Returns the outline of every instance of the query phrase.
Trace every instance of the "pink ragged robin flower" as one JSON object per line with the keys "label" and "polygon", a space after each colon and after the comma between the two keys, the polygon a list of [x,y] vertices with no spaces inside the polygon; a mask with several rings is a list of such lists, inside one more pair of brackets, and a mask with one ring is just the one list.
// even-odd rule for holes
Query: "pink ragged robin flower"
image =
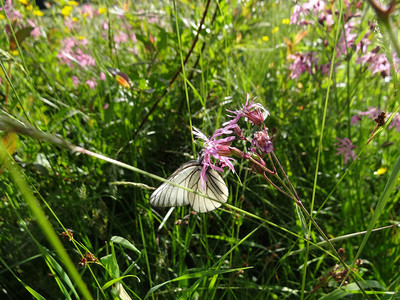
{"label": "pink ragged robin flower", "polygon": [[[250,154],[243,152],[237,148],[231,146],[231,143],[236,139],[242,140],[250,142],[244,135],[237,123],[243,117],[245,121],[262,128],[254,136],[252,144],[263,153],[268,153],[273,151],[273,145],[268,134],[268,129],[265,127],[264,122],[269,113],[261,104],[253,102],[255,98],[251,101],[248,93],[245,104],[241,109],[233,111],[227,110],[230,114],[231,120],[223,124],[223,127],[216,130],[211,138],[207,138],[199,129],[193,127],[193,134],[198,138],[204,140],[202,155],[202,160],[201,181],[203,189],[205,188],[205,183],[207,179],[206,174],[207,169],[210,168],[222,172],[224,167],[228,167],[233,172],[235,171],[233,165],[234,157],[248,159],[250,159]],[[254,153],[259,157],[261,157],[253,150],[249,151]],[[234,132],[237,136],[232,135]]]}
{"label": "pink ragged robin flower", "polygon": [[307,53],[295,53],[294,55],[290,55],[289,58],[293,60],[293,61],[289,67],[291,71],[291,73],[290,77],[293,79],[297,79],[302,74],[306,72],[309,74],[312,74],[317,70],[319,58],[315,57],[317,56],[316,52],[311,52]]}
{"label": "pink ragged robin flower", "polygon": [[269,153],[273,151],[274,150],[272,141],[271,140],[268,134],[268,129],[263,129],[265,130],[255,132],[253,140],[251,141],[252,145],[261,151],[261,153]]}
{"label": "pink ragged robin flower", "polygon": [[353,150],[354,149],[357,147],[349,140],[351,139],[345,138],[341,139],[337,137],[336,139],[340,142],[334,144],[336,147],[337,145],[336,151],[337,151],[336,155],[340,155],[344,156],[344,163],[346,164],[349,158],[351,158],[354,160],[356,157],[356,155]]}
{"label": "pink ragged robin flower", "polygon": [[[202,163],[203,167],[201,173],[201,180],[203,191],[205,188],[205,183],[207,179],[206,172],[209,167],[213,169],[218,171],[223,172],[223,168],[227,166],[234,173],[234,168],[232,163],[234,159],[230,157],[227,157],[232,155],[229,145],[235,138],[234,136],[230,136],[220,139],[216,139],[222,135],[227,135],[232,134],[233,131],[225,128],[217,129],[211,138],[207,138],[198,128],[193,127],[193,133],[196,137],[201,139],[205,141],[203,148],[203,156]],[[219,166],[216,165],[214,161],[219,161]]]}
{"label": "pink ragged robin flower", "polygon": [[74,86],[78,86],[80,81],[79,82],[79,78],[76,76],[72,76],[71,79],[72,77],[72,81]]}
{"label": "pink ragged robin flower", "polygon": [[28,19],[27,18],[27,23],[32,27],[33,27],[32,31],[30,32],[31,36],[35,38],[36,40],[40,35],[41,37],[41,32],[39,27],[37,26],[36,25],[32,20]]}
{"label": "pink ragged robin flower", "polygon": [[[393,129],[391,128],[395,127],[397,132],[400,132],[400,114],[398,113],[396,113],[396,114],[392,120],[392,121],[389,126],[388,129]],[[392,115],[390,114],[387,116],[389,117]]]}
{"label": "pink ragged robin flower", "polygon": [[[245,117],[245,121],[251,122],[254,125],[261,126],[269,115],[269,113],[261,104],[253,102],[256,98],[252,99],[254,100],[249,101],[249,92],[247,95],[246,102],[242,109],[234,111],[226,110],[234,115],[230,116],[233,119],[223,124],[225,126],[229,126],[233,125],[237,123],[241,117]],[[230,127],[233,128],[235,127]]]}
{"label": "pink ragged robin flower", "polygon": [[127,42],[129,37],[128,34],[125,33],[121,31],[119,31],[117,35],[114,36],[114,41],[117,46],[119,45]]}
{"label": "pink ragged robin flower", "polygon": [[91,80],[87,80],[85,83],[89,86],[90,89],[94,90],[97,85],[97,82],[93,79],[89,79]]}
{"label": "pink ragged robin flower", "polygon": [[352,116],[350,124],[353,125],[357,124],[361,119],[362,118],[358,115],[353,115],[355,116]]}
{"label": "pink ragged robin flower", "polygon": [[364,116],[364,115],[371,119],[374,119],[382,112],[378,106],[378,108],[374,107],[369,107],[367,111],[359,112],[358,115]]}

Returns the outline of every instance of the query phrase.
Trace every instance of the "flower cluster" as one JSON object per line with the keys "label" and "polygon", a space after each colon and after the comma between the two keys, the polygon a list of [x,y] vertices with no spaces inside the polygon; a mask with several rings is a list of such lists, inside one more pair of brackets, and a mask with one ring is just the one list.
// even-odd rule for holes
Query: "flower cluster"
{"label": "flower cluster", "polygon": [[[363,1],[353,2],[346,0],[343,16],[344,23],[340,38],[336,47],[336,59],[337,63],[334,67],[344,61],[349,59],[352,53],[356,54],[355,63],[360,65],[367,66],[373,75],[379,74],[383,77],[390,76],[391,65],[385,54],[380,52],[380,48],[376,47],[369,50],[369,46],[374,35],[379,35],[379,31],[377,31],[375,22],[369,21],[367,30],[362,29],[363,12]],[[312,25],[315,26],[324,26],[327,33],[331,32],[339,13],[335,8],[335,3],[325,0],[309,0],[302,4],[296,4],[293,9],[290,23],[295,25],[302,26]],[[297,53],[289,55],[288,59],[291,63],[289,68],[291,71],[291,79],[298,79],[303,73],[313,74],[320,70],[322,74],[329,74],[330,66],[330,62],[324,62],[324,58],[318,58],[316,52],[309,52],[305,53]],[[400,59],[393,53],[394,68],[397,74],[400,70]],[[326,47],[329,45],[328,40],[321,40],[321,46]],[[320,61],[322,66],[317,66]],[[360,37],[360,33],[364,34]]]}
{"label": "flower cluster", "polygon": [[321,0],[311,0],[307,2],[302,4],[297,4],[294,6],[294,10],[292,15],[290,19],[290,24],[303,25],[307,25],[312,23],[304,18],[308,15],[318,16],[318,21],[321,22],[325,21],[329,24],[333,24],[333,19],[331,14],[327,14],[325,9],[326,5],[325,1]]}
{"label": "flower cluster", "polygon": [[63,63],[67,65],[71,68],[73,68],[75,63],[82,68],[94,66],[96,65],[95,59],[89,54],[87,54],[87,48],[88,40],[84,38],[78,39],[70,37],[65,39],[61,42],[61,46],[62,50],[58,53],[57,58]]}
{"label": "flower cluster", "polygon": [[[19,1],[25,5],[25,7],[22,5],[23,13],[16,7],[14,5],[12,0],[4,0],[4,6],[0,6],[0,12],[4,12],[7,17],[12,23],[13,30],[16,32],[18,28],[32,27],[30,34],[33,38],[38,39],[42,34],[40,28],[34,20],[23,15],[29,15],[33,17],[40,17],[44,15],[38,8],[28,4],[21,1]],[[6,26],[6,30],[9,34],[9,36],[12,36],[11,31],[8,24]],[[0,15],[0,20],[6,18]]]}
{"label": "flower cluster", "polygon": [[[368,110],[359,112],[351,118],[350,125],[357,125],[361,121],[362,117],[366,117],[376,122],[378,126],[384,126],[386,119],[390,118],[394,113],[387,113],[383,112],[380,108],[373,107],[369,107]],[[352,143],[350,139],[346,138],[342,139],[338,138],[336,139],[340,142],[333,144],[338,147],[336,148],[337,152],[336,155],[340,155],[344,156],[344,163],[346,163],[350,158],[354,160],[356,156],[353,150],[357,147]],[[398,132],[400,132],[400,114],[396,112],[388,128],[390,131],[393,127]]]}
{"label": "flower cluster", "polygon": [[[64,23],[68,31],[75,33],[75,37],[68,37],[61,41],[60,48],[57,57],[61,63],[66,64],[75,74],[71,76],[72,82],[75,87],[81,86],[81,82],[94,91],[99,82],[106,79],[104,73],[98,71],[98,62],[90,55],[91,49],[90,44],[92,39],[86,38],[88,32],[84,31],[88,26],[81,26],[80,20],[84,19],[93,29],[100,29],[100,35],[102,39],[107,40],[110,38],[109,31],[109,20],[106,14],[107,8],[95,8],[89,4],[84,4],[79,7],[77,2],[69,1],[67,5],[63,7],[61,13],[64,17]],[[115,51],[122,51],[138,55],[138,49],[135,45],[138,41],[132,25],[128,22],[124,22],[126,17],[124,11],[118,11],[118,18],[121,23],[114,23],[112,41],[108,41],[113,45],[112,54],[119,54]],[[83,69],[78,73],[76,71],[76,67]],[[82,70],[87,71],[85,74],[81,72]],[[92,76],[97,73],[99,76]],[[88,34],[93,35],[93,33]]]}
{"label": "flower cluster", "polygon": [[[223,127],[216,130],[211,138],[207,138],[201,131],[194,127],[193,133],[196,137],[204,141],[202,156],[202,162],[201,181],[203,189],[205,188],[205,183],[207,179],[206,172],[208,168],[223,172],[223,168],[227,167],[233,172],[235,171],[233,165],[234,157],[255,160],[259,163],[253,165],[253,170],[260,173],[265,171],[260,169],[260,165],[265,166],[265,162],[262,160],[261,155],[272,152],[274,150],[272,142],[267,129],[264,123],[265,119],[269,116],[269,112],[260,104],[254,102],[255,98],[250,102],[248,93],[245,104],[241,109],[233,111],[228,110],[231,120],[223,124]],[[243,130],[239,127],[238,123],[241,118],[246,122],[258,127],[251,140],[247,139],[243,134]],[[248,148],[245,153],[237,148],[231,146],[232,142],[236,140],[244,140],[253,146]]]}
{"label": "flower cluster", "polygon": [[356,157],[356,155],[353,150],[357,147],[349,140],[351,139],[345,138],[341,139],[337,137],[336,139],[340,142],[334,144],[336,147],[337,145],[337,151],[336,155],[343,155],[344,157],[344,163],[346,164],[349,158],[351,158],[354,160]]}
{"label": "flower cluster", "polygon": [[293,60],[289,68],[291,72],[291,75],[290,75],[292,79],[296,79],[302,74],[305,72],[309,73],[307,74],[312,74],[318,69],[318,65],[317,65],[319,60],[316,56],[316,52],[311,52],[303,54],[299,53],[297,53],[293,54],[295,55],[291,55],[287,58]]}
{"label": "flower cluster", "polygon": [[[361,111],[357,114],[352,117],[351,121],[351,125],[355,125],[361,120],[363,116],[365,116],[372,120],[376,120],[382,113],[382,110],[378,107],[379,108],[373,107],[369,107],[367,111]],[[397,132],[400,132],[400,114],[396,113],[388,127],[389,131],[393,128],[395,128]],[[391,117],[393,113],[389,112],[386,112],[387,119]]]}

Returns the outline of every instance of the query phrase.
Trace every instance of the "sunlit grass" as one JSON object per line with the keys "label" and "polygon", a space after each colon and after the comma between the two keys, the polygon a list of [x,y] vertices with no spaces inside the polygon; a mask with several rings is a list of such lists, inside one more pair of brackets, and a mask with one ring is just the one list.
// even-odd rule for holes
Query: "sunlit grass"
{"label": "sunlit grass", "polygon": [[[66,298],[104,298],[121,297],[163,299],[189,298],[216,299],[320,298],[325,296],[337,299],[349,294],[373,298],[394,297],[399,288],[399,236],[397,227],[399,207],[398,120],[397,74],[394,69],[392,36],[386,37],[386,26],[378,24],[374,13],[367,4],[346,6],[343,1],[327,2],[327,10],[335,11],[331,25],[314,13],[302,16],[310,25],[291,24],[295,4],[288,2],[210,3],[198,41],[194,39],[206,8],[206,2],[173,2],[80,4],[72,2],[54,2],[43,12],[22,0],[0,12],[0,21],[5,30],[1,38],[0,189],[0,257],[0,296],[12,299],[31,297],[51,299]],[[304,205],[348,265],[356,269],[351,280],[335,253],[295,202],[281,193],[252,170],[247,160],[236,160],[234,173],[224,174],[230,195],[227,205],[207,214],[193,214],[189,206],[176,208],[162,228],[158,229],[169,209],[149,206],[151,187],[156,187],[183,163],[197,156],[202,144],[194,140],[190,130],[193,125],[209,136],[229,119],[227,111],[242,108],[248,93],[271,112],[265,123],[274,141],[274,151]],[[358,62],[367,52],[388,57],[389,73],[383,64],[374,67],[372,61]],[[374,120],[382,111],[386,112],[385,122],[379,127]],[[364,54],[358,47],[367,33],[369,43]],[[300,58],[311,64],[296,76],[292,75],[301,68]],[[343,37],[354,44],[340,49]],[[338,154],[338,138],[343,142],[342,155]],[[355,20],[353,31],[346,31],[350,20]],[[73,239],[64,232],[70,228]],[[358,15],[347,19],[354,11]]]}

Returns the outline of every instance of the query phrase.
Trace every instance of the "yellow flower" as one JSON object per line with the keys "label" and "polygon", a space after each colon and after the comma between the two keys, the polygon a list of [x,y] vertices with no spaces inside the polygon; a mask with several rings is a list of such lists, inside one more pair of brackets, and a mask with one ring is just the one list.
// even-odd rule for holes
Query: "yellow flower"
{"label": "yellow flower", "polygon": [[73,6],[77,6],[79,3],[75,1],[68,1],[68,5]]}
{"label": "yellow flower", "polygon": [[26,9],[29,11],[32,11],[33,9],[33,7],[30,3],[27,7],[26,5]]}
{"label": "yellow flower", "polygon": [[279,28],[277,27],[275,27],[271,30],[272,34],[273,34],[279,31]]}
{"label": "yellow flower", "polygon": [[1,14],[0,15],[0,20],[4,20],[5,18],[5,16]]}
{"label": "yellow flower", "polygon": [[269,40],[269,37],[267,36],[263,36],[262,39],[265,43],[266,42]]}
{"label": "yellow flower", "polygon": [[105,14],[107,10],[107,8],[105,7],[100,8],[98,10],[99,14]]}
{"label": "yellow flower", "polygon": [[72,20],[73,22],[77,22],[80,20],[76,17],[73,17]]}
{"label": "yellow flower", "polygon": [[41,10],[37,9],[36,8],[33,12],[33,14],[40,17],[44,15],[44,14]]}
{"label": "yellow flower", "polygon": [[286,18],[287,19],[282,19],[282,24],[290,24],[290,19]]}
{"label": "yellow flower", "polygon": [[86,38],[83,36],[78,36],[77,38],[80,40],[84,40]]}
{"label": "yellow flower", "polygon": [[17,56],[18,54],[18,50],[14,50],[10,53],[12,53],[12,55]]}
{"label": "yellow flower", "polygon": [[383,167],[379,168],[376,172],[375,170],[374,175],[380,176],[381,175],[385,174],[387,170],[387,167]]}
{"label": "yellow flower", "polygon": [[64,6],[62,9],[61,14],[65,16],[68,16],[71,12],[73,8],[72,6]]}
{"label": "yellow flower", "polygon": [[26,0],[19,0],[20,3],[24,5],[28,5],[30,3]]}

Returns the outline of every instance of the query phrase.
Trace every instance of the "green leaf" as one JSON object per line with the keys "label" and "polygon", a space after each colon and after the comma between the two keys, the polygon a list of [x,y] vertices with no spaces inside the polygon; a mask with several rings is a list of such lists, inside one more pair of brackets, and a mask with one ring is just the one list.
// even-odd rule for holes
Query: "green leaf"
{"label": "green leaf", "polygon": [[33,29],[33,27],[25,27],[15,32],[15,39],[13,35],[11,35],[10,42],[10,50],[13,51],[17,49],[18,47],[16,41],[17,41],[19,45],[28,37]]}
{"label": "green leaf", "polygon": [[119,277],[120,271],[119,272],[119,268],[115,255],[115,253],[113,253],[100,258],[101,263],[105,266],[105,267],[111,274],[113,278]]}
{"label": "green leaf", "polygon": [[73,293],[78,300],[79,297],[77,291],[76,291],[72,282],[70,278],[67,273],[61,266],[51,255],[47,255],[47,257],[51,263],[51,265],[58,274],[59,276],[63,281],[69,288]]}
{"label": "green leaf", "polygon": [[140,255],[141,255],[141,251],[136,248],[133,244],[126,239],[122,237],[118,236],[112,236],[110,240],[115,243],[120,245],[135,252]]}

